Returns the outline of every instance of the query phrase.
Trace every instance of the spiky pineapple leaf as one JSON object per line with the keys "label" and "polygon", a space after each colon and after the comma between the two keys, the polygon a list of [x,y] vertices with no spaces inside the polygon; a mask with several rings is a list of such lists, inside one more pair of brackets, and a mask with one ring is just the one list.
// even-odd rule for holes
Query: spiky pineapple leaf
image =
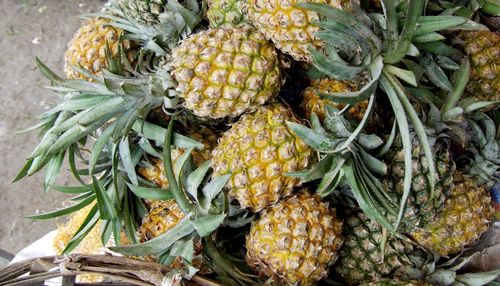
{"label": "spiky pineapple leaf", "polygon": [[87,236],[97,223],[99,219],[99,213],[96,205],[94,205],[84,220],[71,239],[67,244],[61,254],[67,254],[74,250],[83,239]]}
{"label": "spiky pineapple leaf", "polygon": [[36,219],[50,219],[66,215],[77,211],[88,205],[94,201],[96,196],[92,196],[78,203],[68,207],[54,211],[41,214],[32,215],[26,216],[27,218]]}
{"label": "spiky pineapple leaf", "polygon": [[93,187],[95,194],[96,199],[99,210],[100,216],[102,219],[111,220],[117,217],[117,211],[115,206],[109,196],[107,192],[103,187],[100,181],[93,175]]}
{"label": "spiky pineapple leaf", "polygon": [[92,191],[92,187],[91,185],[73,186],[61,186],[51,185],[50,188],[54,190],[62,193],[71,194],[78,194],[85,193],[89,191]]}
{"label": "spiky pineapple leaf", "polygon": [[155,188],[151,188],[138,186],[128,183],[127,184],[127,185],[132,192],[138,197],[148,200],[169,200],[173,198],[173,197],[169,190],[167,189]]}
{"label": "spiky pineapple leaf", "polygon": [[449,92],[448,96],[445,101],[442,111],[446,112],[455,107],[460,100],[464,92],[466,84],[468,83],[470,76],[470,64],[468,60],[464,59],[459,69],[453,73],[452,78],[452,84],[453,88],[451,92]]}
{"label": "spiky pineapple leaf", "polygon": [[60,77],[49,68],[37,57],[36,58],[36,62],[37,66],[43,75],[50,80],[55,83],[61,82],[64,80]]}
{"label": "spiky pineapple leaf", "polygon": [[[167,131],[168,130],[159,126],[139,119],[133,125],[131,129],[148,139],[153,140],[160,142],[164,141]],[[195,148],[199,150],[205,146],[203,144],[197,141],[190,138],[174,132],[172,145],[182,148]]]}
{"label": "spiky pineapple leaf", "polygon": [[210,168],[210,161],[205,161],[205,162],[198,167],[198,168],[188,175],[185,186],[186,190],[191,196],[197,200],[198,200],[198,189],[201,184],[203,181],[207,173]]}
{"label": "spiky pineapple leaf", "polygon": [[431,81],[437,86],[445,90],[450,92],[453,90],[453,86],[449,81],[446,75],[430,55],[426,55],[420,58],[421,64],[424,68],[426,74]]}
{"label": "spiky pineapple leaf", "polygon": [[196,231],[193,225],[189,219],[192,214],[187,214],[184,218],[172,228],[164,233],[144,243],[139,244],[135,244],[123,246],[118,246],[110,247],[110,250],[120,253],[124,255],[133,255],[144,256],[156,254],[161,253],[167,250],[177,241],[182,238],[187,236]]}
{"label": "spiky pineapple leaf", "polygon": [[221,214],[217,215],[213,215],[205,216],[195,219],[194,218],[191,222],[193,226],[201,237],[205,237],[211,234],[221,225],[224,220],[226,216],[225,214]]}
{"label": "spiky pineapple leaf", "polygon": [[219,176],[212,178],[212,180],[207,184],[203,187],[202,191],[205,197],[208,201],[211,201],[221,192],[223,188],[229,180],[231,176],[231,174],[226,174],[228,175]]}
{"label": "spiky pineapple leaf", "polygon": [[458,27],[468,21],[468,19],[457,16],[441,15],[439,16],[420,16],[418,20],[418,25],[415,34],[419,36],[430,33],[444,30],[452,28]]}
{"label": "spiky pineapple leaf", "polygon": [[312,147],[319,151],[327,151],[332,149],[336,144],[334,140],[322,134],[318,133],[313,130],[302,125],[294,122],[287,121],[286,123],[289,128],[307,144]]}
{"label": "spiky pineapple leaf", "polygon": [[394,112],[398,126],[403,147],[404,157],[404,165],[403,192],[400,207],[396,224],[396,229],[399,224],[403,215],[406,202],[411,188],[412,178],[412,156],[411,152],[412,148],[410,137],[408,122],[405,113],[404,108],[394,88],[386,76],[382,76],[380,80],[381,85],[384,89],[391,103],[392,108]]}

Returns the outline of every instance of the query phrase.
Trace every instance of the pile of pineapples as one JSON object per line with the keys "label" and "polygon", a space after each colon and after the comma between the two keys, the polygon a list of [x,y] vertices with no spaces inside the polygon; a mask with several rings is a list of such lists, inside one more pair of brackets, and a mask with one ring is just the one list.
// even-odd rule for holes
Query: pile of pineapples
{"label": "pile of pineapples", "polygon": [[[486,19],[500,14],[500,6],[497,1],[345,0],[110,0],[100,13],[85,15],[85,22],[70,41],[64,59],[64,76],[59,76],[37,59],[40,70],[49,80],[58,100],[29,130],[40,129],[40,142],[15,180],[45,170],[44,188],[74,195],[72,206],[32,217],[45,220],[74,213],[69,225],[61,226],[54,245],[63,254],[77,251],[94,253],[99,249],[172,266],[166,279],[197,277],[207,285],[483,285],[495,279],[500,272],[464,273],[459,270],[474,254],[466,251],[490,228],[494,214],[489,190],[500,180],[500,36]],[[53,184],[65,161],[80,186],[58,186]]]}

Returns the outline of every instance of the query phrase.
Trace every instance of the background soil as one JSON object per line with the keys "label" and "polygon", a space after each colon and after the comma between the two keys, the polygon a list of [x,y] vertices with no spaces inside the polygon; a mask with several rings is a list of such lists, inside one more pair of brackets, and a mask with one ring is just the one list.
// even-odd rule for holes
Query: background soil
{"label": "background soil", "polygon": [[[62,59],[67,43],[82,21],[77,17],[84,13],[97,12],[103,1],[90,0],[0,0],[0,171],[0,249],[14,253],[56,227],[54,220],[36,222],[23,216],[59,208],[66,197],[53,191],[45,193],[42,189],[43,175],[36,175],[16,183],[11,182],[23,165],[25,160],[37,143],[37,132],[21,134],[14,133],[33,124],[36,116],[49,108],[57,99],[56,95],[42,87],[48,83],[36,68],[35,57],[39,58],[54,70],[61,74],[63,65]],[[59,178],[59,184],[71,184],[68,175]]]}

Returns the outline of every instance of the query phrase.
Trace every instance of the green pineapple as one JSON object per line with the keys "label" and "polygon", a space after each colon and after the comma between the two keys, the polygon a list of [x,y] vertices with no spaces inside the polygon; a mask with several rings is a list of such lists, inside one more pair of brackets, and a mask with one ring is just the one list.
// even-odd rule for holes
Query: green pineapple
{"label": "green pineapple", "polygon": [[248,24],[247,13],[247,0],[208,0],[208,9],[206,15],[209,21],[211,27],[237,27]]}

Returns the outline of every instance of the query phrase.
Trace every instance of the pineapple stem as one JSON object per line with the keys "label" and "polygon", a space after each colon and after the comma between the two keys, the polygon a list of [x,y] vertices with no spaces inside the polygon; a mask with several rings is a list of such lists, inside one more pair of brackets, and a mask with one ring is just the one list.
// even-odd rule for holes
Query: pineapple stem
{"label": "pineapple stem", "polygon": [[169,185],[169,189],[177,203],[181,209],[186,215],[190,213],[194,210],[194,206],[180,187],[176,180],[173,168],[171,154],[171,144],[173,137],[173,125],[176,114],[173,114],[169,123],[164,142],[164,150],[163,155],[164,159],[163,162],[165,171]]}

